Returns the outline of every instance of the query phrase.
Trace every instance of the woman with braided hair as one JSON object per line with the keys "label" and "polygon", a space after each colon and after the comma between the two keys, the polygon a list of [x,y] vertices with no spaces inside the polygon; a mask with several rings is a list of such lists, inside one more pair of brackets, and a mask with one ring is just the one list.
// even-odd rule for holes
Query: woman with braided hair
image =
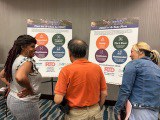
{"label": "woman with braided hair", "polygon": [[7,97],[7,105],[8,107],[15,119],[20,120],[38,120],[40,119],[40,115],[39,111],[38,102],[40,96],[39,89],[41,81],[41,76],[36,67],[34,59],[32,57],[34,56],[35,52],[36,39],[29,35],[21,35],[14,41],[14,45],[13,46],[10,50],[5,64],[3,69],[0,74],[0,79],[4,82],[9,86],[10,86],[10,91]]}

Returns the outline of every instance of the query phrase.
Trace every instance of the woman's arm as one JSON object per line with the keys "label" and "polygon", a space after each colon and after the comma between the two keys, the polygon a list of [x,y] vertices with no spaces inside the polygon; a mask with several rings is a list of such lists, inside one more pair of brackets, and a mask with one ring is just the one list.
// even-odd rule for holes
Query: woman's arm
{"label": "woman's arm", "polygon": [[125,68],[125,70],[123,75],[122,84],[120,88],[118,98],[116,103],[115,106],[114,110],[115,118],[116,120],[116,117],[120,114],[120,110],[125,106],[126,101],[127,101],[129,96],[130,96],[134,83],[136,79],[136,70],[135,65],[131,62],[127,64]]}
{"label": "woman's arm", "polygon": [[4,68],[0,73],[0,79],[7,85],[7,89],[5,91],[5,97],[7,97],[10,91],[10,84],[6,78],[5,77],[5,73]]}
{"label": "woman's arm", "polygon": [[6,79],[4,75],[5,73],[4,68],[0,73],[0,77],[1,81],[3,81],[8,87],[10,84]]}
{"label": "woman's arm", "polygon": [[19,97],[24,97],[30,94],[31,95],[35,94],[34,93],[28,77],[29,73],[32,72],[32,63],[28,61],[24,63],[23,64],[23,65],[19,67],[15,75],[15,78],[17,82],[20,86],[24,87],[24,90],[20,91],[18,94]]}

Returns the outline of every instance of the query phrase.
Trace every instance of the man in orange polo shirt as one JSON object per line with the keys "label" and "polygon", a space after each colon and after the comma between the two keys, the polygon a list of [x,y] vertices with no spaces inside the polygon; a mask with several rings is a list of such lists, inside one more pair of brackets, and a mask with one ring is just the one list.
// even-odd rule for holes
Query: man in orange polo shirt
{"label": "man in orange polo shirt", "polygon": [[65,96],[65,98],[67,102],[70,107],[70,110],[68,114],[64,116],[66,120],[79,120],[81,119],[86,120],[90,119],[99,120],[103,119],[103,113],[101,109],[105,101],[105,99],[107,95],[107,88],[105,79],[101,69],[99,65],[90,62],[85,58],[86,52],[88,47],[86,43],[82,40],[73,39],[68,42],[69,56],[72,63],[72,64],[63,67],[59,74],[58,80],[55,87],[55,92],[54,90],[55,95],[54,100],[56,104],[60,104]]}

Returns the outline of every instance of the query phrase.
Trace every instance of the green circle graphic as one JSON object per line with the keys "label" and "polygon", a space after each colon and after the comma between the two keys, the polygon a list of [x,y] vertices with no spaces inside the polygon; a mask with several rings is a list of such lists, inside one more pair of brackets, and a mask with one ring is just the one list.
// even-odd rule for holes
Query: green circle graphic
{"label": "green circle graphic", "polygon": [[61,34],[56,34],[52,37],[52,41],[55,46],[63,46],[65,42],[65,37]]}
{"label": "green circle graphic", "polygon": [[113,42],[113,47],[114,45],[115,49],[119,49],[117,50],[121,49],[125,49],[128,45],[128,38],[126,36],[122,35],[117,35],[119,36],[116,36]]}

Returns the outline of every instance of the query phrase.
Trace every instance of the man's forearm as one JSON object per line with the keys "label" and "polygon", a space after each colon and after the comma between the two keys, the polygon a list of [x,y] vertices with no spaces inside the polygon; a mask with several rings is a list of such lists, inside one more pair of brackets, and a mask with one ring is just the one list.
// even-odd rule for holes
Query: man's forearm
{"label": "man's forearm", "polygon": [[64,95],[60,94],[55,94],[54,98],[54,102],[57,104],[59,104],[63,101]]}
{"label": "man's forearm", "polygon": [[103,91],[101,91],[100,99],[99,104],[101,108],[105,102],[107,95],[107,90]]}

